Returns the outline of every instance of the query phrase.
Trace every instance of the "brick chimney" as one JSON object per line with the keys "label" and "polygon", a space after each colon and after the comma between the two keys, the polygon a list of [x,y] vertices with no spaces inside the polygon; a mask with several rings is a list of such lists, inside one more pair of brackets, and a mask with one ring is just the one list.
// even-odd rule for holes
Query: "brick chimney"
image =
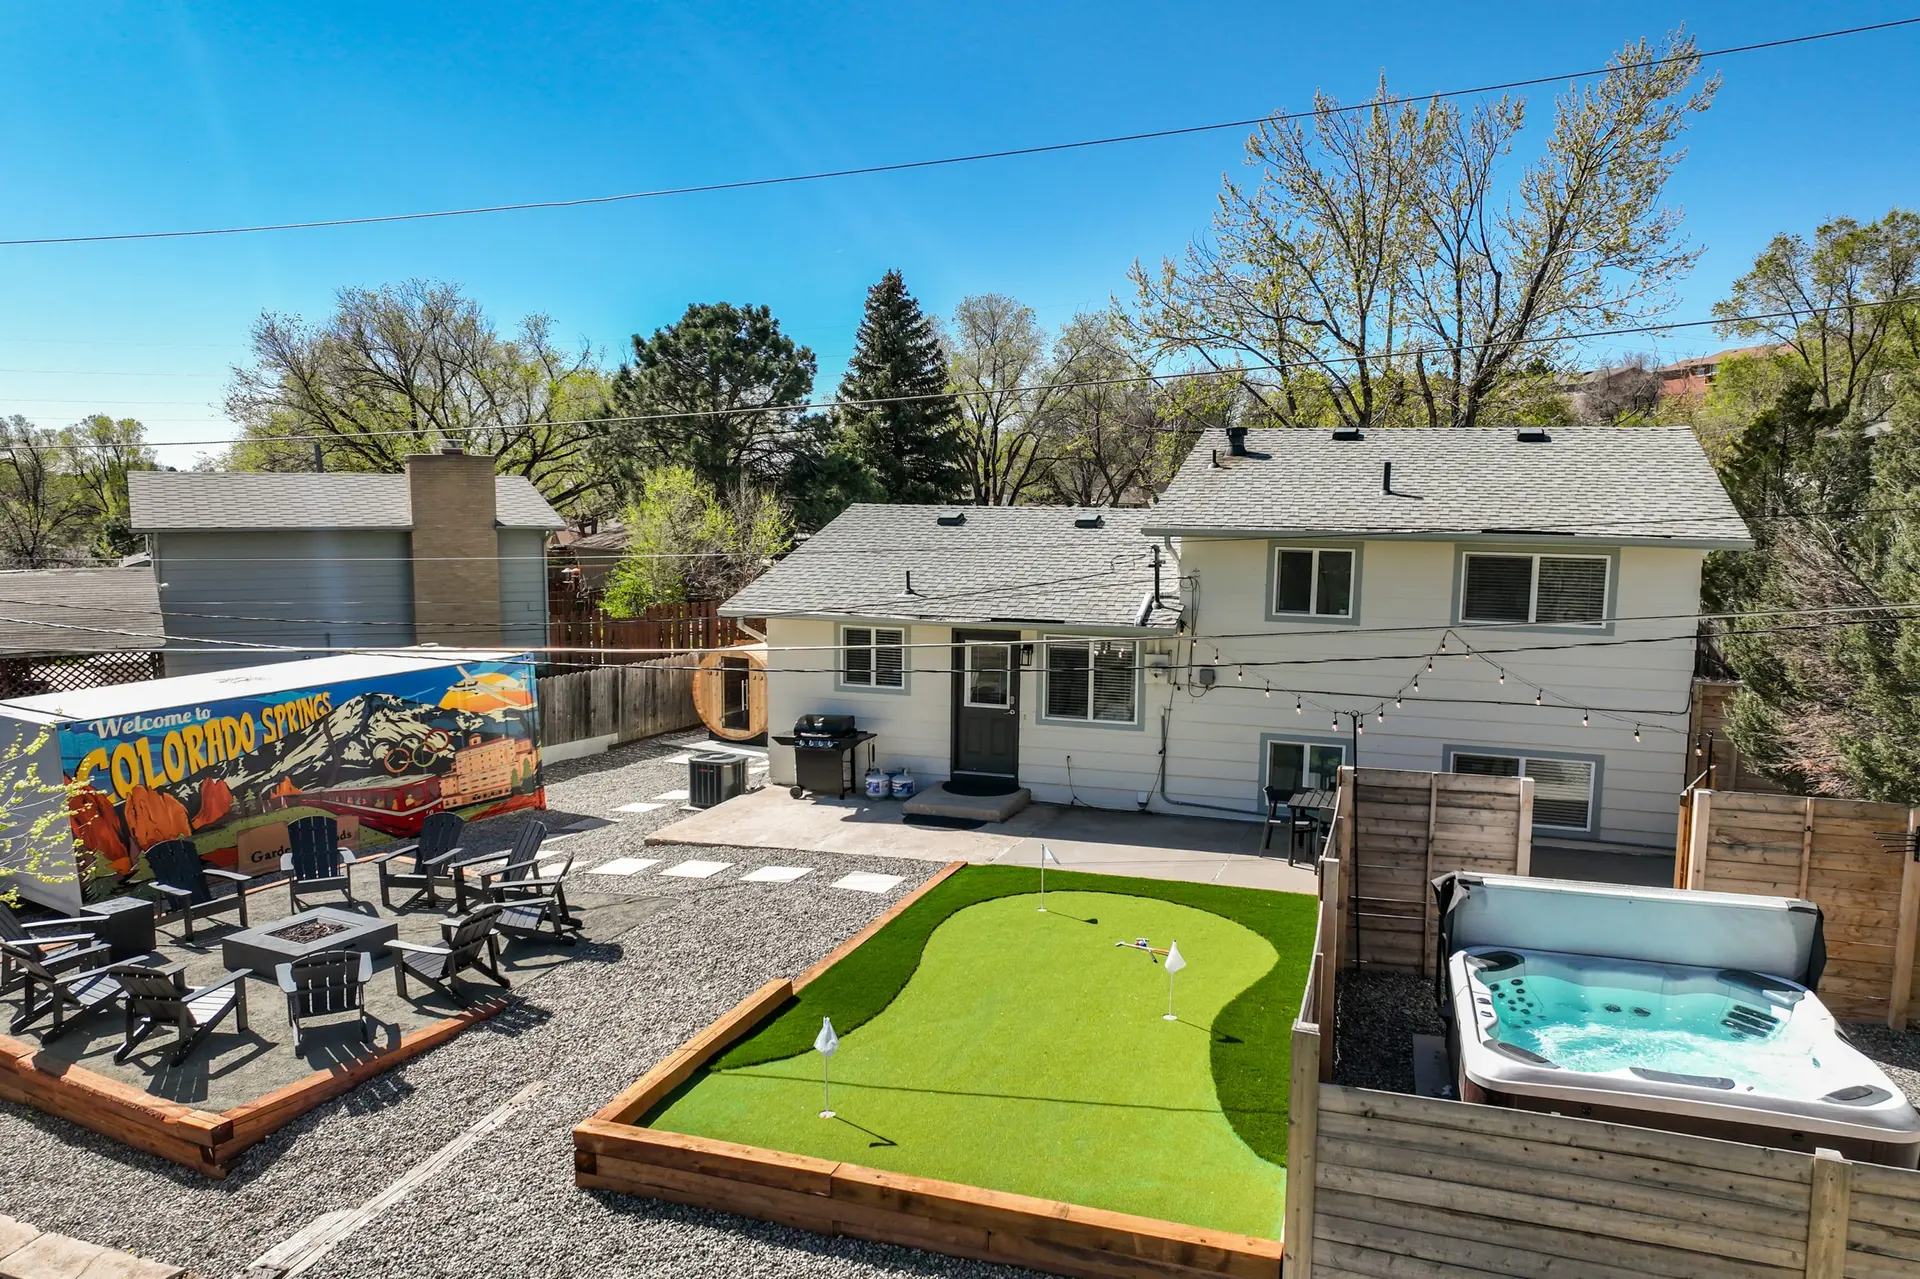
{"label": "brick chimney", "polygon": [[411,508],[415,642],[460,647],[495,647],[500,641],[501,600],[494,458],[467,454],[457,449],[443,449],[437,453],[409,456],[406,465]]}

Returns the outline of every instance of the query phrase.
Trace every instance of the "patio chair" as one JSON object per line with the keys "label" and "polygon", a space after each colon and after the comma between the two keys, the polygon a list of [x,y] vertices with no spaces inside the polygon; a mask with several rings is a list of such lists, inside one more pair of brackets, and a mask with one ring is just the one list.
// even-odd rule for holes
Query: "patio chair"
{"label": "patio chair", "polygon": [[[450,867],[464,852],[458,845],[465,822],[456,813],[438,812],[426,817],[418,840],[360,860],[375,864],[378,869],[382,901],[390,911],[404,911],[422,903],[430,907],[439,905],[437,889],[443,885],[452,889],[454,882]],[[413,869],[410,873],[393,870],[392,859],[402,856],[411,857]],[[399,906],[393,905],[392,894],[395,889],[411,890],[412,894]]]}
{"label": "patio chair", "polygon": [[[11,910],[0,905],[0,939],[31,949],[50,971],[58,972],[73,968],[77,964],[102,962],[98,952],[104,947],[93,930],[108,921],[101,915],[78,915],[43,921],[22,921]],[[24,979],[10,957],[0,952],[0,994],[10,991]]]}
{"label": "patio chair", "polygon": [[351,1012],[358,1014],[363,1042],[371,1044],[375,1023],[365,1009],[365,988],[372,975],[372,954],[343,948],[316,952],[276,966],[276,977],[281,991],[286,995],[296,1054],[304,1050],[303,1019]]}
{"label": "patio chair", "polygon": [[503,907],[497,927],[503,935],[526,940],[548,932],[554,941],[569,945],[575,944],[583,933],[584,921],[570,912],[564,893],[564,881],[574,857],[568,852],[551,875],[524,874],[516,878],[505,878],[506,871],[482,873],[481,891]]}
{"label": "patio chair", "polygon": [[499,969],[499,949],[498,918],[505,908],[496,904],[482,906],[466,916],[442,922],[443,945],[437,947],[397,941],[387,943],[388,950],[394,954],[397,993],[407,999],[407,977],[416,977],[464,1008],[470,1004],[454,983],[459,974],[470,969],[478,971],[502,988],[511,989],[511,984]]}
{"label": "patio chair", "polygon": [[349,903],[354,902],[350,867],[356,862],[353,853],[340,847],[337,821],[330,816],[311,815],[288,824],[288,836],[291,850],[280,858],[280,869],[290,874],[287,885],[291,912],[298,914],[306,908],[302,898],[307,893],[340,891]]}
{"label": "patio chair", "polygon": [[474,905],[488,901],[488,894],[478,888],[482,878],[477,868],[491,865],[500,867],[490,876],[509,879],[523,878],[535,875],[541,849],[548,835],[548,826],[539,820],[529,820],[523,826],[509,851],[463,858],[449,865],[455,896],[455,912],[462,915],[468,910],[470,897]]}
{"label": "patio chair", "polygon": [[[197,918],[234,911],[240,928],[248,926],[246,893],[243,888],[250,876],[206,865],[192,840],[174,839],[157,844],[146,851],[146,858],[153,875],[150,887],[161,894],[167,910],[160,922],[183,921],[182,940],[190,942],[194,939],[194,923]],[[225,894],[215,893],[214,880],[231,885],[232,891]]]}
{"label": "patio chair", "polygon": [[1264,795],[1267,802],[1267,810],[1261,833],[1260,852],[1264,855],[1270,848],[1271,831],[1278,825],[1289,837],[1288,851],[1291,862],[1292,838],[1294,814],[1287,802],[1288,793],[1273,786],[1265,786]]}
{"label": "patio chair", "polygon": [[[119,983],[105,966],[56,973],[45,964],[33,948],[0,939],[0,951],[24,976],[20,1010],[10,1022],[9,1033],[14,1035],[50,1016],[52,1024],[39,1032],[43,1044],[59,1036],[66,1030],[70,1011],[76,1018],[97,1008],[107,1007],[122,993]],[[108,959],[108,947],[99,946],[95,953],[99,960]]]}
{"label": "patio chair", "polygon": [[187,986],[183,964],[173,963],[155,966],[132,963],[116,964],[105,971],[119,984],[124,996],[124,1021],[122,1045],[113,1053],[115,1062],[124,1062],[153,1031],[166,1024],[175,1027],[176,1034],[168,1064],[179,1067],[228,1014],[235,1014],[237,1031],[248,1030],[245,980],[249,973],[244,969],[196,990]]}

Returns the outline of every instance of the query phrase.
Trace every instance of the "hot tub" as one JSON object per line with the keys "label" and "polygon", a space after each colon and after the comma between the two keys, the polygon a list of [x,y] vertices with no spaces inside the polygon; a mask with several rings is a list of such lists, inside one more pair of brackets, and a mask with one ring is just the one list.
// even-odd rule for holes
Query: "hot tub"
{"label": "hot tub", "polygon": [[1904,1167],[1920,1167],[1920,1115],[1877,1066],[1839,1038],[1833,1017],[1809,989],[1793,981],[1750,971],[1492,945],[1472,945],[1452,952],[1447,971],[1463,1094],[1471,1099],[1794,1149],[1835,1148],[1848,1157]]}

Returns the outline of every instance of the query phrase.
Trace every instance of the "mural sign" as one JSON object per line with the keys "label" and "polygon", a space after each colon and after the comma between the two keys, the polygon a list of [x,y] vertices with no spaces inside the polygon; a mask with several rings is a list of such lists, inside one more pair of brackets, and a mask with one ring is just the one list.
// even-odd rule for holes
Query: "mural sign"
{"label": "mural sign", "polygon": [[141,851],[167,839],[191,838],[208,863],[249,874],[277,870],[291,820],[321,812],[337,818],[343,842],[356,847],[417,834],[429,813],[452,810],[469,819],[545,805],[539,766],[534,670],[526,661],[479,661],[89,721],[69,721],[58,726],[62,768],[76,790],[69,803],[87,900],[98,900],[150,878]]}

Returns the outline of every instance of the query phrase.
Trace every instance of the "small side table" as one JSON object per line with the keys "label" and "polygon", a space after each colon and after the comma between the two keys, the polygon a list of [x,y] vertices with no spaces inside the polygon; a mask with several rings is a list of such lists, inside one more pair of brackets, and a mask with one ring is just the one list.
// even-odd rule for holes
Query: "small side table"
{"label": "small side table", "polygon": [[106,916],[106,923],[94,926],[100,939],[109,945],[112,959],[118,962],[148,954],[156,949],[155,905],[152,901],[134,896],[121,896],[85,906],[85,913]]}

